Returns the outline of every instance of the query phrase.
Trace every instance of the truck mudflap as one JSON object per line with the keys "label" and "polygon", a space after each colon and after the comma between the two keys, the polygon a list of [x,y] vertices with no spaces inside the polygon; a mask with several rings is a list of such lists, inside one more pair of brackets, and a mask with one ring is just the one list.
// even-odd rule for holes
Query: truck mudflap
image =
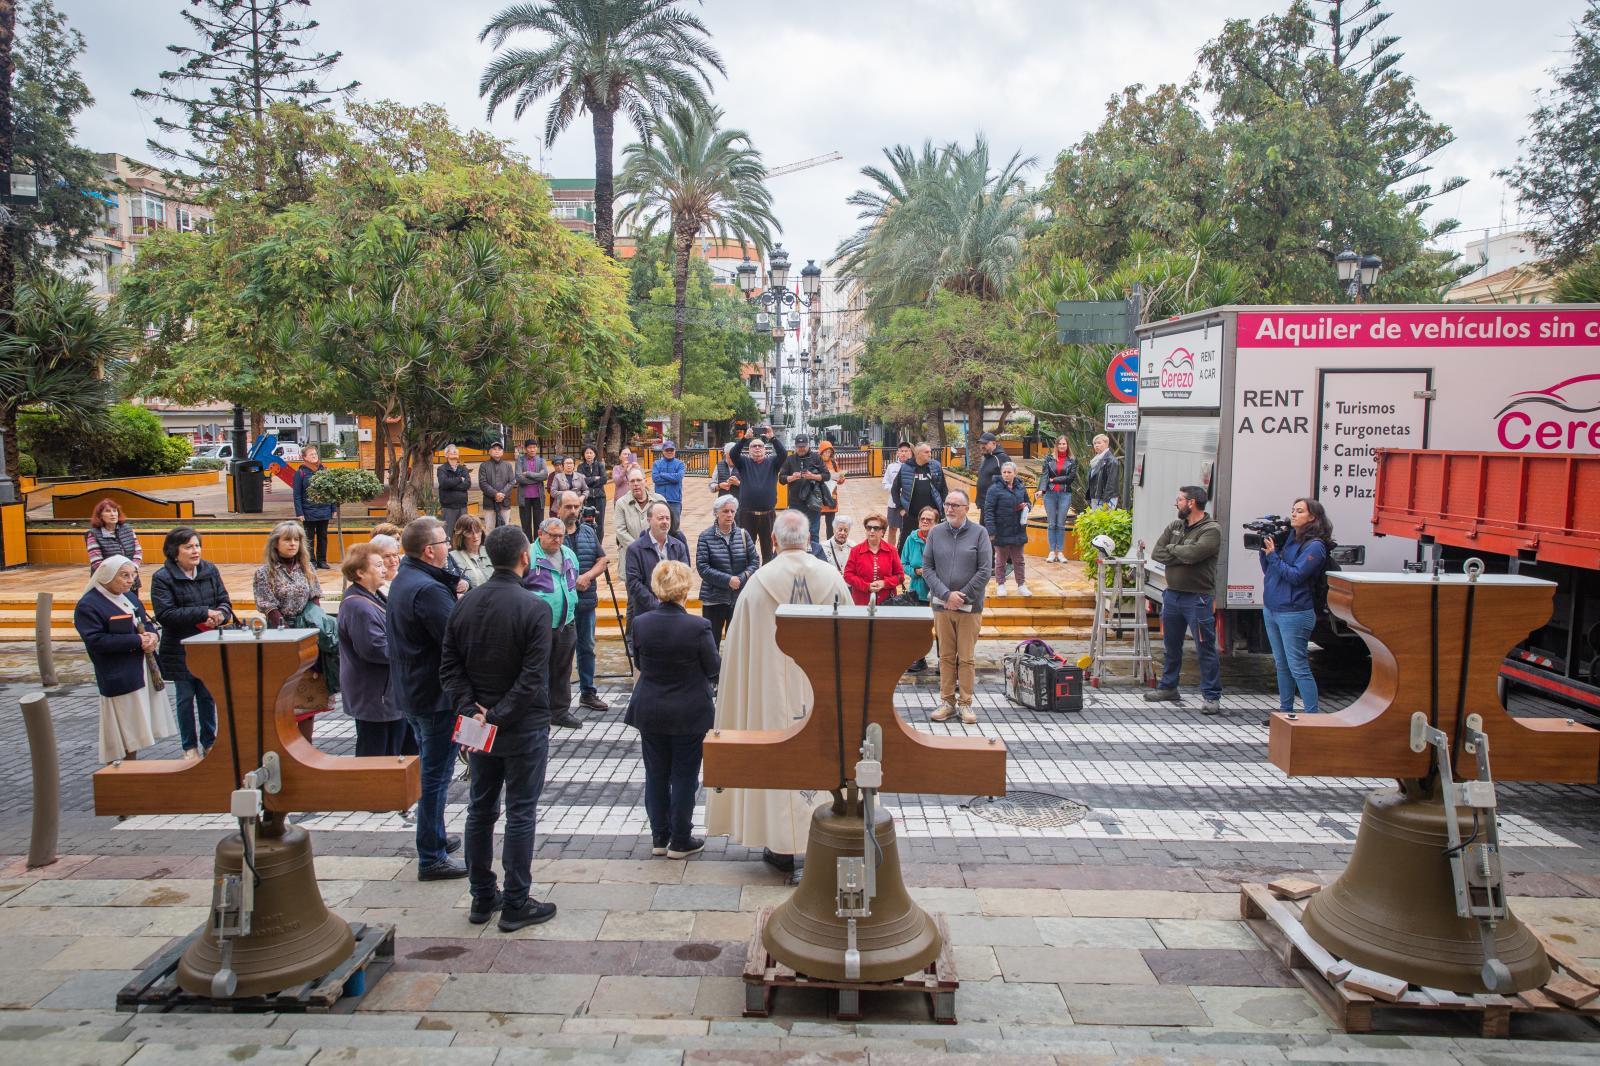
{"label": "truck mudflap", "polygon": [[1508,657],[1502,662],[1501,677],[1510,684],[1522,685],[1548,694],[1555,698],[1576,704],[1596,714],[1600,714],[1600,687],[1546,670],[1518,658]]}

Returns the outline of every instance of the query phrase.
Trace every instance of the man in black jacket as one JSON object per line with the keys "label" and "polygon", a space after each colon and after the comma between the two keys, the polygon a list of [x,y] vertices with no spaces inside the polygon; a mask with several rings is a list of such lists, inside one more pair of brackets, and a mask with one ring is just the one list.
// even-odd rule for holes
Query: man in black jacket
{"label": "man in black jacket", "polygon": [[820,540],[821,509],[824,505],[823,496],[828,473],[819,455],[811,450],[809,437],[803,435],[794,437],[794,449],[780,466],[779,477],[788,487],[788,508],[802,511],[807,517],[812,545],[817,545]]}
{"label": "man in black jacket", "polygon": [[445,447],[446,462],[436,468],[439,506],[446,534],[453,538],[456,521],[467,512],[472,479],[470,470],[460,462],[459,449],[453,444]]}
{"label": "man in black jacket", "polygon": [[[544,600],[522,588],[521,579],[530,565],[529,541],[516,526],[501,526],[490,533],[484,545],[495,572],[485,584],[467,593],[447,623],[440,674],[452,712],[498,727],[490,751],[470,751],[471,787],[467,816],[465,855],[472,895],[469,922],[483,924],[500,909],[499,929],[508,932],[552,918],[557,906],[529,898],[537,805],[545,779],[552,708],[548,704],[548,674],[553,645],[552,612]],[[497,885],[492,865],[494,832],[499,818],[502,789],[505,794],[506,821],[502,848],[503,896]]]}
{"label": "man in black jacket", "polygon": [[978,456],[975,505],[976,515],[980,522],[984,513],[984,504],[989,486],[1000,476],[1004,464],[1011,459],[1000,445],[995,434],[991,432],[983,432],[979,438],[980,455]]}
{"label": "man in black jacket", "polygon": [[443,569],[451,547],[441,521],[424,515],[407,524],[401,539],[405,555],[391,584],[384,624],[391,662],[389,697],[409,723],[419,748],[421,792],[416,809],[416,839],[420,881],[466,877],[466,867],[448,856],[461,842],[446,835],[443,813],[457,752],[453,737],[454,718],[439,679],[440,660],[446,625],[456,604],[456,578]]}
{"label": "man in black jacket", "polygon": [[738,524],[749,532],[758,545],[764,565],[774,557],[772,530],[776,512],[778,472],[787,458],[786,448],[771,433],[770,427],[761,427],[735,443],[729,458],[740,479]]}

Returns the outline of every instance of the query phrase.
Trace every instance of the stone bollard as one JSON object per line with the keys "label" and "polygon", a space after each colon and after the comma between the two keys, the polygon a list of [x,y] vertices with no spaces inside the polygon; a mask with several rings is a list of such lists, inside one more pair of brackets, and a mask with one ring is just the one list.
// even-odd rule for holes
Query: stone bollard
{"label": "stone bollard", "polygon": [[56,687],[59,683],[53,661],[53,594],[48,592],[39,592],[36,601],[36,654],[41,683],[48,688]]}
{"label": "stone bollard", "polygon": [[47,695],[41,692],[24,695],[20,701],[31,758],[33,782],[33,813],[30,846],[26,864],[29,870],[56,862],[59,831],[60,786],[58,751]]}

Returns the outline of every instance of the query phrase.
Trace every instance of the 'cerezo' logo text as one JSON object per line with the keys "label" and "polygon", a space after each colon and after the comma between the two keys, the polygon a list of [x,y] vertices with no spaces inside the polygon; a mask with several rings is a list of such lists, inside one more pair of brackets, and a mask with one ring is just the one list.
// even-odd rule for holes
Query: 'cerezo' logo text
{"label": "'cerezo' logo text", "polygon": [[1600,373],[1570,378],[1546,389],[1515,393],[1496,416],[1497,437],[1501,447],[1510,450],[1565,451],[1600,450],[1600,396]]}
{"label": "'cerezo' logo text", "polygon": [[1194,354],[1185,348],[1179,347],[1170,354],[1160,367],[1158,385],[1163,397],[1170,399],[1188,399],[1194,389],[1196,377]]}

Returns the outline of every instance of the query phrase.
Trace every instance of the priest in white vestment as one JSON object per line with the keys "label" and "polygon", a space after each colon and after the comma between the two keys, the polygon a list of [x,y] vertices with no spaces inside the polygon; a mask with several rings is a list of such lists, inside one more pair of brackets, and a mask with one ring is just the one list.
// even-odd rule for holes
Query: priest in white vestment
{"label": "priest in white vestment", "polygon": [[[773,531],[779,554],[756,571],[738,597],[723,651],[721,676],[716,699],[716,728],[734,730],[784,730],[811,713],[815,703],[811,683],[798,665],[778,648],[776,611],[781,604],[852,604],[849,589],[838,570],[809,554],[810,527],[805,513],[789,509],[777,516]],[[732,788],[707,792],[706,815],[708,834],[729,835],[736,844],[764,849],[764,859],[781,870],[793,870],[795,856],[804,853],[814,807],[832,799],[826,790],[803,792],[785,790]]]}

